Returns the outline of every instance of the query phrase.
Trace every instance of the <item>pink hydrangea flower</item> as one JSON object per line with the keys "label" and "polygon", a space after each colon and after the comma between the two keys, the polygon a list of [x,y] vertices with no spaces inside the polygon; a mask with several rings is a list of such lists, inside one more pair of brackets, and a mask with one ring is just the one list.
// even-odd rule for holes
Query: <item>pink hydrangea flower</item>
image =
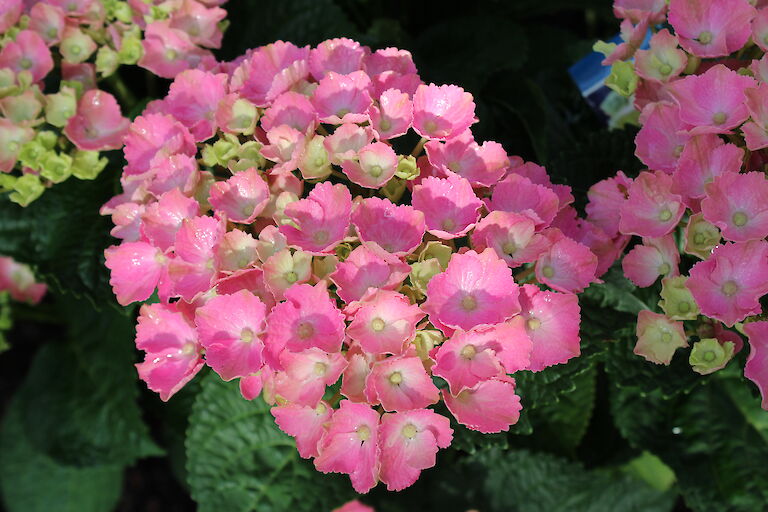
{"label": "pink hydrangea flower", "polygon": [[752,20],[751,26],[752,32],[752,41],[764,51],[768,51],[768,10],[763,8],[758,10],[756,15]]}
{"label": "pink hydrangea flower", "polygon": [[163,112],[170,114],[188,128],[196,141],[205,141],[214,135],[216,128],[214,117],[220,101],[225,97],[228,78],[226,74],[215,74],[199,70],[185,70],[178,74],[171,85],[167,96],[162,102],[162,108]]}
{"label": "pink hydrangea flower", "polygon": [[382,142],[375,142],[365,146],[358,151],[356,159],[343,160],[342,165],[343,171],[351,181],[365,188],[377,189],[385,185],[395,174],[398,164],[398,157],[392,147]]}
{"label": "pink hydrangea flower", "polygon": [[167,279],[167,268],[168,260],[161,250],[145,242],[129,242],[116,246],[112,246],[105,250],[106,266],[111,270],[110,283],[119,303],[124,306],[136,301],[143,301],[149,298],[162,280]]}
{"label": "pink hydrangea flower", "polygon": [[692,126],[681,119],[681,107],[668,101],[658,101],[650,104],[643,108],[640,118],[641,127],[635,139],[636,149],[634,154],[647,166],[652,169],[671,173],[675,171],[677,162],[684,147],[690,136],[688,131]]}
{"label": "pink hydrangea flower", "polygon": [[353,500],[346,503],[342,506],[333,510],[332,512],[375,512],[375,509],[362,503],[358,500]]}
{"label": "pink hydrangea flower", "polygon": [[506,263],[498,257],[492,249],[487,249],[481,253],[469,251],[462,254],[454,253],[445,271],[434,276],[427,285],[427,300],[421,307],[428,314],[432,323],[445,332],[445,328],[468,330],[477,325],[488,325],[503,322],[521,311],[518,299],[519,290]]}
{"label": "pink hydrangea flower", "polygon": [[495,250],[498,256],[504,260],[510,267],[514,268],[526,263],[535,261],[543,251],[547,249],[549,242],[545,237],[535,232],[535,221],[527,215],[502,211],[492,211],[478,223],[471,236],[472,246],[476,251],[482,251],[489,247]]}
{"label": "pink hydrangea flower", "polygon": [[682,196],[686,204],[695,211],[699,209],[701,199],[706,196],[705,185],[710,182],[716,177],[726,173],[738,173],[741,167],[744,155],[744,150],[733,144],[725,144],[720,137],[714,134],[701,134],[693,137],[686,143],[679,160],[677,170],[673,176],[673,192]]}
{"label": "pink hydrangea flower", "polygon": [[597,256],[585,245],[575,241],[563,235],[560,231],[556,229],[547,233],[550,244],[547,250],[541,254],[535,265],[535,275],[540,282],[556,290],[567,293],[581,293],[596,277],[598,261]]}
{"label": "pink hydrangea flower", "polygon": [[476,121],[474,116],[475,106],[472,95],[456,85],[444,85],[438,86],[433,84],[427,85],[421,84],[417,89],[413,98],[413,107],[414,111],[413,128],[420,136],[432,140],[448,140],[461,134]]}
{"label": "pink hydrangea flower", "polygon": [[206,362],[226,381],[241,377],[245,377],[260,370],[263,363],[262,354],[264,346],[262,339],[265,328],[265,305],[253,294],[244,289],[235,294],[229,295],[217,295],[195,311],[195,322],[201,343],[205,350]]}
{"label": "pink hydrangea flower", "polygon": [[[750,87],[744,91],[746,99],[745,103],[750,115],[751,119],[741,127],[747,147],[747,148],[753,151],[768,147],[768,106],[765,105],[768,101],[768,84],[761,82],[755,87]],[[760,12],[768,13],[768,9]]]}
{"label": "pink hydrangea flower", "polygon": [[185,301],[191,301],[197,293],[208,291],[216,274],[215,264],[215,250],[225,231],[225,226],[222,221],[211,217],[196,217],[185,219],[176,234],[174,245],[175,258],[170,261],[168,269],[168,275],[172,285],[174,295],[182,297]]}
{"label": "pink hydrangea flower", "polygon": [[640,77],[649,80],[668,81],[680,75],[688,62],[686,54],[678,48],[678,39],[666,29],[662,29],[651,37],[649,50],[638,50],[635,55],[636,64],[635,69]]}
{"label": "pink hydrangea flower", "polygon": [[310,50],[309,46],[300,48],[288,42],[278,41],[256,49],[250,55],[238,68],[233,74],[231,88],[232,92],[238,92],[244,97],[259,107],[266,107],[277,97],[309,76],[308,62]]}
{"label": "pink hydrangea flower", "polygon": [[404,256],[412,252],[421,244],[426,228],[424,217],[423,213],[409,205],[396,205],[386,199],[371,197],[363,200],[357,205],[352,213],[351,220],[356,229],[362,243],[375,243],[384,250],[398,256]]}
{"label": "pink hydrangea flower", "polygon": [[717,177],[706,186],[707,197],[700,203],[705,220],[719,227],[725,239],[739,242],[762,239],[768,236],[768,206],[764,203],[768,193],[768,181],[762,172],[750,172],[745,174],[735,173],[727,173]]}
{"label": "pink hydrangea flower", "polygon": [[467,130],[462,134],[445,142],[434,140],[425,144],[425,149],[430,163],[443,174],[455,173],[465,178],[474,186],[493,186],[503,177],[510,162],[506,152],[501,144],[489,140],[480,145],[475,141],[471,131]]}
{"label": "pink hydrangea flower", "polygon": [[195,68],[205,61],[214,61],[210,52],[194,44],[188,34],[182,30],[171,27],[168,20],[162,21],[155,21],[146,26],[142,42],[143,50],[142,57],[138,60],[138,65],[163,78],[173,78],[184,70]]}
{"label": "pink hydrangea flower", "polygon": [[352,344],[346,354],[348,364],[343,373],[340,391],[343,396],[354,402],[367,402],[367,398],[365,395],[365,383],[370,372],[373,361],[378,358],[364,352],[358,344]]}
{"label": "pink hydrangea flower", "polygon": [[492,212],[497,210],[525,214],[534,220],[538,229],[548,226],[553,220],[559,209],[559,200],[556,194],[547,187],[533,183],[529,178],[515,174],[511,174],[493,188],[493,194],[489,203],[489,208]]}
{"label": "pink hydrangea flower", "polygon": [[345,333],[353,340],[359,342],[361,347],[368,353],[381,354],[386,353],[396,355],[402,353],[404,344],[415,336],[416,325],[425,315],[417,305],[411,304],[407,297],[397,292],[386,290],[378,290],[365,296],[362,301],[351,303],[345,311],[347,315],[353,318]]}
{"label": "pink hydrangea flower", "polygon": [[242,269],[251,268],[258,258],[257,249],[257,242],[250,234],[238,229],[233,229],[224,234],[216,249],[215,258],[215,267],[221,271],[224,275],[231,275],[230,273],[235,272]]}
{"label": "pink hydrangea flower", "polygon": [[[758,85],[754,79],[731,70],[722,64],[717,64],[700,75],[691,75],[674,82],[669,88],[680,108],[680,120],[694,126],[690,131],[691,134],[706,133],[728,133],[747,119],[749,115],[745,102],[745,89]],[[745,3],[741,0],[734,0],[738,3]]]}
{"label": "pink hydrangea flower", "polygon": [[334,410],[327,402],[321,401],[315,406],[309,406],[290,403],[273,407],[270,412],[274,416],[276,424],[285,433],[295,438],[296,446],[300,456],[304,458],[310,458],[319,456],[318,444],[325,431],[324,426],[330,422]]}
{"label": "pink hydrangea flower", "polygon": [[659,277],[672,277],[680,274],[678,269],[680,258],[674,236],[667,235],[660,238],[650,238],[643,239],[643,243],[635,246],[624,258],[622,262],[622,268],[627,278],[639,287],[650,287]]}
{"label": "pink hydrangea flower", "polygon": [[409,51],[390,47],[389,48],[379,49],[372,53],[366,56],[364,63],[365,69],[368,74],[372,76],[378,75],[387,72],[395,72],[401,74],[413,74],[417,73],[417,69],[413,61],[412,55]]}
{"label": "pink hydrangea flower", "polygon": [[267,287],[263,275],[263,271],[258,268],[245,268],[224,276],[217,279],[215,288],[217,293],[224,294],[232,294],[236,293],[240,290],[246,290],[252,293],[260,299],[265,305],[268,312],[276,305],[275,297]]}
{"label": "pink hydrangea flower", "polygon": [[175,120],[172,116],[159,114],[148,114],[136,118],[131,125],[125,139],[124,153],[127,163],[125,170],[125,174],[141,174],[149,170],[152,160],[157,157],[165,157],[177,154],[193,156],[198,152],[191,135],[184,125]]}
{"label": "pink hydrangea flower", "polygon": [[670,0],[668,19],[680,40],[680,45],[689,52],[701,58],[725,56],[741,48],[747,41],[751,35],[750,23],[756,12],[755,8],[743,0]]}
{"label": "pink hydrangea flower", "polygon": [[269,130],[266,134],[268,143],[261,150],[261,155],[267,159],[278,164],[271,169],[269,173],[276,174],[288,173],[298,168],[299,164],[299,159],[306,142],[306,138],[305,134],[294,128],[288,125],[280,125]]}
{"label": "pink hydrangea flower", "polygon": [[405,134],[411,126],[413,119],[413,105],[408,94],[397,89],[387,89],[378,97],[378,103],[371,106],[368,113],[372,127],[376,135],[379,140],[385,140],[397,137]]}
{"label": "pink hydrangea flower", "polygon": [[[40,2],[32,6],[29,13],[29,29],[38,33],[50,47],[59,43],[65,27],[66,20],[64,11],[59,7],[46,3]],[[0,23],[0,32],[5,32]]]}
{"label": "pink hydrangea flower", "polygon": [[638,315],[636,330],[637,342],[633,350],[634,354],[641,356],[647,360],[657,364],[669,365],[675,352],[679,348],[688,346],[683,324],[682,322],[674,321],[663,315],[646,310],[641,310]]}
{"label": "pink hydrangea flower", "polygon": [[325,433],[318,444],[319,455],[315,459],[314,463],[317,470],[326,473],[332,472],[349,474],[354,489],[359,493],[366,493],[377,484],[380,464],[379,457],[380,449],[378,444],[379,414],[368,405],[355,403],[342,399],[339,408],[333,415]]}
{"label": "pink hydrangea flower", "polygon": [[18,262],[9,257],[0,257],[0,290],[8,292],[12,299],[22,302],[27,302],[31,304],[36,304],[40,302],[47,291],[47,287],[45,284],[36,282],[35,277],[29,266]]}
{"label": "pink hydrangea flower", "polygon": [[453,431],[447,418],[428,409],[394,413],[386,413],[382,416],[380,428],[381,466],[380,477],[390,491],[398,491],[410,486],[419,478],[421,471],[433,467],[436,463],[436,454],[439,448],[447,448],[452,441]]}
{"label": "pink hydrangea flower", "polygon": [[264,261],[262,268],[266,285],[276,298],[282,299],[284,292],[295,284],[306,283],[312,277],[311,266],[312,256],[302,251],[291,252],[291,250],[286,248],[278,251]]}
{"label": "pink hydrangea flower", "polygon": [[190,39],[194,44],[210,48],[220,48],[223,35],[220,24],[226,17],[227,12],[222,8],[215,6],[206,6],[204,2],[193,0],[183,0],[180,6],[172,11],[170,19],[170,27],[181,30],[189,35]]}
{"label": "pink hydrangea flower", "polygon": [[768,410],[768,322],[764,321],[758,321],[745,324],[744,331],[747,335],[749,340],[750,352],[744,370],[744,376],[756,384],[760,391],[762,397],[762,401],[761,405],[763,409]]}
{"label": "pink hydrangea flower", "polygon": [[341,75],[347,75],[362,69],[364,59],[368,53],[368,49],[362,46],[357,42],[347,38],[336,38],[327,40],[322,42],[315,48],[310,51],[309,62],[309,68],[312,75],[316,80],[321,81],[330,71]]}
{"label": "pink hydrangea flower", "polygon": [[274,102],[265,111],[260,120],[260,127],[267,132],[280,125],[287,125],[296,130],[304,134],[312,132],[316,129],[318,124],[317,113],[314,107],[310,101],[305,95],[291,91],[287,91],[276,98]]}
{"label": "pink hydrangea flower", "polygon": [[339,352],[344,336],[344,317],[329,296],[325,281],[313,286],[306,284],[298,284],[285,291],[285,301],[275,306],[267,317],[268,333],[267,345],[269,353],[275,357],[284,349],[295,352],[299,352],[309,348],[315,347],[327,352]]}
{"label": "pink hydrangea flower", "polygon": [[729,327],[749,316],[759,314],[763,311],[758,300],[768,292],[768,242],[761,240],[738,243],[728,243],[715,247],[708,260],[697,262],[690,271],[690,277],[686,284],[704,315],[720,320]]}
{"label": "pink hydrangea flower", "polygon": [[317,347],[313,347],[300,352],[283,351],[279,356],[280,365],[286,370],[278,372],[275,376],[274,387],[275,395],[287,401],[307,406],[316,406],[326,391],[326,387],[336,382],[346,366],[347,362],[341,352],[327,353]]}
{"label": "pink hydrangea flower", "polygon": [[0,33],[4,33],[16,23],[21,15],[23,6],[23,0],[9,0],[3,3],[2,7],[0,7]]}
{"label": "pink hydrangea flower", "polygon": [[344,262],[338,264],[337,269],[328,277],[336,284],[339,297],[347,303],[361,299],[370,287],[392,290],[396,289],[410,272],[410,266],[397,257],[375,246],[367,246],[363,245],[354,249]]}
{"label": "pink hydrangea flower", "polygon": [[369,120],[367,112],[372,103],[370,92],[370,79],[364,71],[356,71],[347,75],[343,75],[330,71],[320,81],[311,98],[312,103],[317,111],[319,118],[322,122],[333,124],[354,123],[362,123]]}
{"label": "pink hydrangea flower", "polygon": [[613,49],[602,62],[605,67],[619,61],[623,61],[632,59],[636,51],[642,44],[648,32],[649,19],[646,17],[639,20],[636,24],[627,19],[623,20],[620,25],[620,34],[623,41],[613,48]]}
{"label": "pink hydrangea flower", "polygon": [[0,172],[10,172],[13,168],[23,145],[34,138],[35,133],[31,128],[20,126],[5,118],[0,117]]}
{"label": "pink hydrangea flower", "polygon": [[45,41],[35,32],[31,30],[22,30],[0,50],[0,69],[8,68],[18,74],[26,70],[30,73],[34,82],[41,80],[50,73],[54,65],[51,53]]}
{"label": "pink hydrangea flower", "polygon": [[602,229],[608,236],[613,237],[617,236],[619,232],[620,209],[626,199],[629,187],[633,181],[621,171],[614,177],[605,179],[591,186],[587,193],[589,201],[586,207],[587,219]]}
{"label": "pink hydrangea flower", "polygon": [[331,252],[337,244],[341,242],[345,235],[350,223],[352,204],[351,194],[347,188],[340,184],[334,185],[329,182],[324,182],[315,186],[306,199],[302,199],[288,205],[285,210],[285,214],[293,223],[280,226],[280,231],[286,236],[288,243],[312,254],[323,254]]}
{"label": "pink hydrangea flower", "polygon": [[158,393],[163,401],[168,400],[198,373],[204,364],[201,353],[202,348],[198,340],[197,333],[191,322],[180,312],[174,304],[146,304],[141,307],[136,330],[136,347],[146,352],[145,361],[136,365],[140,379],[144,381],[150,389]]}
{"label": "pink hydrangea flower", "polygon": [[67,136],[80,150],[97,150],[118,149],[122,147],[124,137],[128,130],[130,122],[127,118],[122,117],[120,107],[115,98],[108,93],[97,89],[93,89],[85,92],[79,101],[76,114],[69,119],[64,131]]}
{"label": "pink hydrangea flower", "polygon": [[401,412],[414,409],[420,409],[435,403],[439,400],[439,391],[424,368],[422,361],[417,357],[399,356],[385,359],[374,364],[370,374],[367,378],[365,391],[370,403],[380,402],[384,410]]}
{"label": "pink hydrangea flower", "polygon": [[152,160],[149,171],[151,174],[151,180],[147,185],[147,192],[158,197],[171,190],[178,189],[184,194],[192,196],[200,180],[201,173],[199,171],[195,158],[187,154],[175,154],[168,156],[158,156]]}
{"label": "pink hydrangea flower", "polygon": [[219,181],[211,185],[209,201],[212,207],[224,213],[229,221],[247,224],[251,224],[264,209],[269,201],[269,187],[256,168],[252,168],[238,173],[225,181]]}
{"label": "pink hydrangea flower", "polygon": [[461,391],[458,395],[454,396],[443,389],[442,395],[447,407],[459,423],[471,429],[484,433],[493,433],[507,431],[509,427],[518,421],[522,407],[519,396],[514,393],[515,387],[514,379],[504,376],[482,381],[472,388]]}
{"label": "pink hydrangea flower", "polygon": [[472,228],[479,218],[479,210],[484,203],[476,196],[469,181],[455,174],[450,174],[447,178],[427,177],[414,187],[412,195],[412,204],[414,208],[423,212],[426,220],[427,230],[436,237],[443,239],[452,239],[466,235]]}
{"label": "pink hydrangea flower", "polygon": [[613,11],[616,17],[620,19],[628,19],[634,23],[638,22],[644,18],[649,18],[652,23],[660,23],[664,21],[666,16],[667,0],[614,0],[613,7]]}
{"label": "pink hydrangea flower", "polygon": [[681,196],[671,192],[673,180],[670,176],[661,172],[642,172],[628,188],[628,198],[620,208],[620,231],[624,234],[633,234],[645,237],[661,237],[671,232],[680,220],[685,210]]}
{"label": "pink hydrangea flower", "polygon": [[165,251],[172,247],[177,233],[184,219],[194,217],[198,215],[200,207],[196,200],[185,196],[176,188],[159,197],[158,201],[148,205],[140,216],[141,226],[141,235],[153,245]]}

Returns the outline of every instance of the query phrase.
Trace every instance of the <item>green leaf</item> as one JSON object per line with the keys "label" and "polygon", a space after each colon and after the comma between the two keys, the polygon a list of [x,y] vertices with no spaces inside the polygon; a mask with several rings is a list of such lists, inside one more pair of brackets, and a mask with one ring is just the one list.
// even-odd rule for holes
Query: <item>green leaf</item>
{"label": "green leaf", "polygon": [[193,499],[197,502],[201,512],[225,510],[229,512],[312,511],[328,510],[343,503],[353,495],[347,478],[336,475],[324,475],[316,471],[312,464],[299,458],[293,439],[281,432],[276,425],[267,405],[260,398],[250,402],[242,398],[236,381],[225,383],[216,375],[210,372],[202,382],[202,390],[197,397],[192,412],[186,441],[188,481]]}
{"label": "green leaf", "polygon": [[678,486],[689,508],[704,512],[734,512],[762,510],[768,501],[768,446],[761,435],[742,413],[719,379],[710,379],[705,386],[698,387],[689,394],[681,394],[666,400],[660,392],[646,393],[630,388],[612,387],[612,410],[615,422],[625,438],[635,447],[655,454],[674,471],[678,479]]}
{"label": "green leaf", "polygon": [[10,512],[103,512],[113,509],[121,493],[123,467],[119,465],[75,466],[62,464],[39,450],[29,438],[23,419],[21,403],[17,396],[12,402],[5,415],[0,436],[0,487],[5,508]]}
{"label": "green leaf", "polygon": [[11,256],[21,262],[31,264],[39,275],[54,289],[89,299],[93,304],[102,307],[106,304],[116,305],[109,283],[108,271],[103,264],[103,250],[116,241],[108,234],[112,224],[109,218],[99,215],[99,209],[114,193],[113,182],[117,176],[114,167],[105,171],[94,181],[69,180],[50,189],[26,209],[12,203],[7,196],[0,196],[0,254]]}
{"label": "green leaf", "polygon": [[602,308],[607,308],[635,315],[640,311],[645,309],[655,311],[654,306],[650,303],[643,301],[635,295],[638,288],[624,276],[620,264],[614,264],[602,278],[603,283],[594,283],[585,290],[580,299]]}
{"label": "green leaf", "polygon": [[671,488],[675,481],[675,475],[673,471],[656,456],[645,450],[641,455],[632,460],[624,466],[624,470],[630,474],[646,482],[654,488],[660,491],[665,491]]}
{"label": "green leaf", "polygon": [[616,512],[629,511],[658,512],[671,510],[675,499],[673,493],[661,493],[639,480],[616,471],[588,471],[578,464],[544,453],[535,453],[522,450],[505,452],[493,448],[477,458],[488,471],[484,484],[484,490],[489,500],[490,510],[497,511],[532,512],[602,512],[607,511]]}
{"label": "green leaf", "polygon": [[29,437],[38,449],[64,464],[79,465],[114,464],[127,466],[142,457],[162,454],[150,437],[138,406],[138,381],[134,367],[133,332],[133,318],[122,315],[111,309],[98,313],[83,302],[67,302],[63,309],[64,314],[72,319],[68,341],[52,341],[43,346],[36,356],[20,393],[22,420]]}

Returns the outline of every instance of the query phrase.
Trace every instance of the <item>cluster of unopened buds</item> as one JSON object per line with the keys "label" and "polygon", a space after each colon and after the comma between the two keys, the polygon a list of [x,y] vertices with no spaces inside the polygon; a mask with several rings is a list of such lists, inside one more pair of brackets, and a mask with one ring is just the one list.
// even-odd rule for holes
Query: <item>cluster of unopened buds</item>
{"label": "cluster of unopened buds", "polygon": [[519,419],[521,405],[511,373],[561,364],[580,354],[578,294],[609,268],[623,248],[595,223],[577,218],[569,186],[552,184],[544,168],[511,156],[497,142],[476,143],[469,127],[476,122],[473,96],[456,85],[422,84],[409,52],[393,48],[373,51],[349,39],[330,39],[311,49],[280,41],[248,52],[245,56],[214,71],[192,70],[179,73],[165,98],[154,102],[133,122],[126,137],[122,193],[102,208],[114,221],[113,235],[123,241],[105,251],[113,288],[121,305],[153,298],[140,309],[135,343],[147,356],[137,367],[140,377],[166,401],[207,364],[226,382],[237,378],[245,399],[264,395],[280,428],[295,438],[300,456],[313,459],[318,471],[347,473],[356,491],[367,492],[381,479],[392,491],[411,486],[422,470],[434,465],[437,449],[449,447],[453,433],[448,417],[431,408],[442,401],[459,424],[484,433],[505,431]]}
{"label": "cluster of unopened buds", "polygon": [[[669,364],[676,350],[695,340],[689,358],[693,370],[705,375],[723,368],[744,345],[741,337],[732,327],[747,335],[751,346],[744,373],[760,387],[764,408],[768,409],[768,322],[763,321],[761,301],[768,291],[768,181],[765,174],[768,151],[768,8],[757,9],[746,0],[680,0],[644,2],[617,0],[614,7],[627,41],[616,47],[600,45],[608,54],[605,64],[613,62],[614,79],[627,86],[626,93],[632,93],[642,126],[636,138],[636,155],[648,168],[632,180],[622,173],[594,185],[589,192],[588,218],[618,239],[628,240],[633,234],[642,238],[622,259],[624,274],[638,287],[649,287],[662,277],[659,305],[665,314],[643,311],[638,316],[636,353],[658,364]],[[651,26],[653,32],[648,50],[636,49]]]}
{"label": "cluster of unopened buds", "polygon": [[[20,0],[2,0],[0,7],[0,192],[9,192],[11,200],[25,206],[39,197],[47,187],[73,176],[80,179],[93,179],[104,169],[108,160],[98,152],[120,148],[129,124],[114,96],[98,87],[98,80],[112,75],[121,64],[137,64],[160,76],[170,78],[185,69],[217,65],[209,49],[219,47],[222,36],[221,23],[226,13],[218,5],[221,0],[169,0],[161,3],[141,0],[46,0],[31,2]],[[59,80],[54,89],[54,74]],[[120,83],[114,83],[115,88],[125,87]]]}

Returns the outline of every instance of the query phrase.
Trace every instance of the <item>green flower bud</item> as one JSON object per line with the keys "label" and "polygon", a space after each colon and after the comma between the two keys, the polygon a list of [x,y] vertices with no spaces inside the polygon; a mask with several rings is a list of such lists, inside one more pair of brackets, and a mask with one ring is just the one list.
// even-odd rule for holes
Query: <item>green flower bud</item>
{"label": "green flower bud", "polygon": [[32,73],[28,70],[23,70],[18,72],[16,76],[16,80],[18,85],[21,90],[26,90],[32,85],[33,81],[33,77]]}
{"label": "green flower bud", "polygon": [[417,353],[422,360],[422,361],[426,361],[430,359],[429,356],[430,351],[435,347],[441,344],[444,340],[441,331],[433,330],[417,330],[413,342]]}
{"label": "green flower bud", "polygon": [[16,75],[11,68],[0,68],[0,98],[13,94],[16,94],[19,89],[16,84]]}
{"label": "green flower bud", "polygon": [[71,87],[62,87],[58,93],[47,95],[46,97],[45,113],[46,121],[50,124],[57,127],[62,127],[66,125],[69,118],[73,116],[76,112],[77,104],[76,90]]}
{"label": "green flower bud", "polygon": [[418,261],[411,264],[411,271],[409,277],[411,283],[414,289],[423,295],[426,295],[426,287],[431,278],[442,271],[440,263],[436,258],[432,258],[422,261]]}
{"label": "green flower bud", "polygon": [[54,148],[57,142],[58,138],[57,134],[55,132],[48,130],[43,130],[36,133],[35,140],[39,142],[46,150],[50,150]]}
{"label": "green flower bud", "polygon": [[685,230],[685,242],[684,251],[689,254],[692,254],[702,259],[708,258],[711,251],[721,240],[720,230],[715,226],[705,220],[701,212],[690,217],[688,224]]}
{"label": "green flower bud", "polygon": [[424,247],[420,253],[418,259],[420,261],[424,261],[431,258],[435,258],[440,262],[440,267],[444,270],[446,269],[450,260],[453,250],[449,247],[437,241],[429,241]]}
{"label": "green flower bud", "polygon": [[406,183],[404,180],[393,177],[380,189],[382,194],[394,203],[398,203],[407,189]]}
{"label": "green flower bud", "polygon": [[259,112],[256,106],[245,98],[238,98],[231,104],[227,103],[228,110],[224,117],[225,126],[221,127],[223,131],[248,135],[253,134],[256,123],[259,117]]}
{"label": "green flower bud", "polygon": [[316,179],[321,180],[326,178],[331,174],[332,170],[328,153],[324,145],[324,137],[320,135],[315,135],[307,145],[306,148],[299,161],[298,167],[304,179]]}
{"label": "green flower bud", "polygon": [[604,41],[598,40],[600,41],[595,42],[592,48],[594,52],[602,53],[606,57],[612,54],[615,49],[616,49],[617,45],[616,43],[609,43]]}
{"label": "green flower bud", "polygon": [[114,2],[111,10],[111,14],[118,20],[124,23],[131,23],[133,16],[133,12],[131,8],[127,2],[122,1]]}
{"label": "green flower bud", "polygon": [[8,192],[13,190],[17,179],[17,177],[13,175],[4,173],[0,173],[0,192]]}
{"label": "green flower bud", "polygon": [[314,257],[312,263],[313,275],[318,279],[324,279],[334,271],[339,261],[337,257],[333,255],[322,257]]}
{"label": "green flower bud", "polygon": [[416,163],[416,157],[409,155],[399,155],[399,160],[395,176],[404,180],[412,180],[418,177],[420,173],[420,171]]}
{"label": "green flower bud", "polygon": [[351,253],[353,249],[350,243],[342,243],[337,245],[335,249],[335,253],[340,262],[345,261]]}
{"label": "green flower bud", "polygon": [[634,350],[635,354],[643,357],[649,361],[659,364],[669,365],[675,351],[679,348],[688,346],[682,322],[676,322],[663,315],[657,314],[647,310],[641,310],[638,315],[636,333],[638,340]]}
{"label": "green flower bud", "polygon": [[99,151],[84,151],[78,150],[75,154],[72,164],[72,174],[77,178],[83,180],[90,180],[95,179],[101,173],[108,163],[107,157],[100,157]]}
{"label": "green flower bud", "polygon": [[47,154],[48,150],[39,140],[32,140],[23,145],[19,154],[18,159],[24,167],[28,167],[36,171],[40,170],[41,159]]}
{"label": "green flower bud", "polygon": [[633,62],[617,61],[612,64],[610,74],[605,81],[605,85],[619,94],[626,97],[631,96],[636,90],[638,82],[638,77],[635,72]]}
{"label": "green flower bud", "polygon": [[118,53],[116,52],[108,46],[103,46],[99,48],[96,57],[96,70],[101,76],[106,77],[111,75],[115,72],[119,65],[118,57]]}
{"label": "green flower bud", "polygon": [[9,196],[10,200],[22,206],[27,206],[32,202],[41,196],[45,188],[38,176],[31,174],[26,174],[16,179],[13,185],[13,190]]}
{"label": "green flower bud", "polygon": [[694,300],[691,293],[685,285],[688,279],[688,276],[675,276],[662,279],[662,290],[660,294],[661,298],[658,304],[666,314],[670,318],[674,320],[693,320],[698,316],[699,312],[698,306]]}
{"label": "green flower bud", "polygon": [[120,64],[131,65],[136,64],[143,55],[144,52],[140,37],[134,36],[124,37],[122,41],[121,46],[117,54],[117,59]]}
{"label": "green flower bud", "polygon": [[40,162],[40,172],[41,176],[55,183],[59,183],[64,181],[70,177],[72,173],[72,157],[66,154],[59,154],[53,151],[48,151],[42,158]]}
{"label": "green flower bud", "polygon": [[37,121],[42,111],[43,106],[38,96],[42,97],[36,89],[35,87],[27,90],[22,93],[15,96],[9,96],[5,98],[2,105],[3,115],[14,123],[19,125],[32,126],[39,123]]}
{"label": "green flower bud", "polygon": [[96,49],[96,45],[92,38],[77,28],[68,27],[64,32],[64,36],[59,46],[59,49],[64,61],[75,64],[85,62],[92,54]]}
{"label": "green flower bud", "polygon": [[732,358],[734,354],[734,342],[726,342],[722,344],[716,339],[712,338],[707,338],[699,341],[694,344],[689,357],[689,361],[694,371],[702,375],[706,375],[712,373],[725,367]]}

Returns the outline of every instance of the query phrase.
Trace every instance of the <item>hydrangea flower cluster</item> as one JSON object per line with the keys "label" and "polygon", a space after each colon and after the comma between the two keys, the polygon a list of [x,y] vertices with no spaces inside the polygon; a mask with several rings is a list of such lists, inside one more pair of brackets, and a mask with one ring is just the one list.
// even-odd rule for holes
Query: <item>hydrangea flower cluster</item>
{"label": "hydrangea flower cluster", "polygon": [[[636,139],[636,155],[648,168],[632,180],[621,172],[591,187],[586,216],[616,238],[641,237],[622,259],[624,274],[639,287],[649,287],[661,279],[661,308],[665,314],[643,311],[638,316],[636,353],[655,363],[668,364],[676,350],[696,339],[688,358],[694,370],[704,375],[723,368],[744,345],[735,328],[748,336],[751,348],[744,374],[758,385],[763,397],[763,408],[768,409],[768,339],[760,300],[768,293],[768,182],[764,171],[768,158],[768,55],[768,7],[756,8],[746,0],[687,0],[653,1],[616,0],[613,9],[622,22],[626,43],[616,46],[597,44],[607,55],[604,64],[613,64],[612,84],[624,84],[626,93],[633,93],[641,127]],[[653,32],[648,50],[636,49],[650,27]]]}
{"label": "hydrangea flower cluster", "polygon": [[[112,75],[120,64],[137,64],[162,77],[172,78],[181,70],[216,65],[209,48],[218,48],[222,37],[221,23],[226,12],[218,6],[222,0],[174,0],[162,2],[143,1],[47,0],[32,2],[20,0],[2,0],[0,7],[0,192],[9,192],[11,200],[25,206],[39,197],[47,187],[73,176],[80,179],[93,179],[105,168],[107,161],[98,151],[120,149],[130,121],[123,116],[117,100],[109,93],[98,88],[96,80]],[[54,74],[59,81],[54,89]]]}
{"label": "hydrangea flower cluster", "polygon": [[0,256],[0,294],[7,292],[13,300],[35,304],[39,303],[47,292],[47,285],[37,282],[33,273],[29,266],[20,263],[9,257]]}
{"label": "hydrangea flower cluster", "polygon": [[389,48],[376,51],[344,38],[328,40],[311,49],[280,41],[257,49],[214,70],[186,70],[177,75],[166,98],[153,102],[129,127],[124,150],[123,192],[102,208],[115,224],[112,234],[122,241],[105,252],[115,294],[122,305],[154,298],[140,308],[135,345],[147,355],[137,366],[140,378],[166,401],[208,364],[225,381],[237,379],[246,400],[263,394],[280,429],[295,438],[300,456],[313,459],[318,471],[348,474],[355,489],[364,494],[382,480],[390,490],[405,489],[435,463],[437,450],[450,446],[453,433],[445,407],[460,425],[485,433],[505,431],[519,419],[521,405],[511,373],[561,364],[580,354],[580,310],[576,295],[606,271],[624,248],[596,223],[577,218],[568,186],[552,184],[544,168],[508,154],[498,142],[477,142],[469,128],[476,122],[473,96],[456,85],[422,84],[409,51]]}

